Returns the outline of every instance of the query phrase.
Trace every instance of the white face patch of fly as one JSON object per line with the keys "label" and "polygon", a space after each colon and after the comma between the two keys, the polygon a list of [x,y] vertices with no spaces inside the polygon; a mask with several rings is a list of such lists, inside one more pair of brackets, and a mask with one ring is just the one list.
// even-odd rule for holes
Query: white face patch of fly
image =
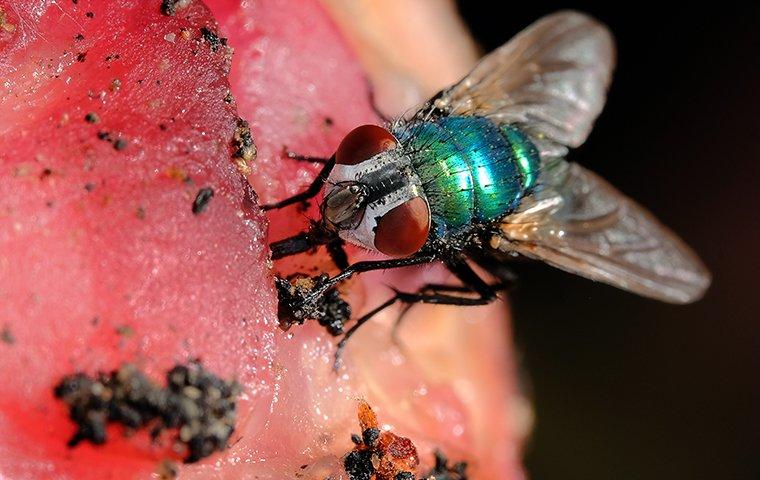
{"label": "white face patch of fly", "polygon": [[410,159],[406,156],[400,154],[400,149],[395,149],[382,152],[356,165],[336,164],[328,178],[327,198],[335,189],[335,185],[344,182],[358,182],[367,185],[370,192],[369,197],[362,219],[355,228],[339,230],[339,236],[349,242],[375,251],[375,230],[377,226],[377,220],[394,208],[413,198],[420,197],[426,200],[419,178],[412,167]]}

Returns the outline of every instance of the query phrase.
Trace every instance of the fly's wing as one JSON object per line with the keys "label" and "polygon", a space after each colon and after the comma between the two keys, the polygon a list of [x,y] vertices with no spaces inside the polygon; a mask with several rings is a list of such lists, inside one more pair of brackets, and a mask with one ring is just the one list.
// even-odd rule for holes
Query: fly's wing
{"label": "fly's wing", "polygon": [[710,282],[710,274],[693,251],[642,207],[625,196],[595,174],[574,163],[561,162],[545,172],[545,184],[530,198],[526,199],[520,209],[503,220],[500,233],[492,238],[491,246],[503,252],[516,252],[526,256],[542,260],[561,269],[642,295],[671,303],[688,303],[700,299]]}
{"label": "fly's wing", "polygon": [[527,133],[540,152],[541,162],[537,185],[529,196],[523,199],[519,209],[502,220],[500,232],[492,238],[491,246],[503,252],[514,252],[538,259],[570,272],[646,296],[674,303],[686,303],[700,299],[710,282],[710,275],[689,247],[645,210],[591,172],[562,159],[570,147],[577,147],[585,141],[603,107],[614,64],[614,43],[608,28],[582,13],[563,11],[542,18],[486,57],[460,82],[436,95],[411,120],[423,121],[446,115],[481,116],[500,124],[514,124]]}
{"label": "fly's wing", "polygon": [[414,116],[417,120],[437,114],[486,117],[500,124],[515,124],[528,133],[537,145],[543,156],[557,157],[566,154],[566,147],[577,147],[585,141],[603,107],[614,64],[614,44],[611,34],[605,26],[586,15],[571,11],[562,11],[542,18],[527,28],[507,43],[482,59],[463,80],[436,96]]}

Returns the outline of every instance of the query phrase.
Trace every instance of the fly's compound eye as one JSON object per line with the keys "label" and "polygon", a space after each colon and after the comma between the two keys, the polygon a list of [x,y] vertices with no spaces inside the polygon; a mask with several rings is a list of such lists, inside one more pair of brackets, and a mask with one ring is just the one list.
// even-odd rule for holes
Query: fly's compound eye
{"label": "fly's compound eye", "polygon": [[384,151],[395,148],[397,144],[397,140],[387,129],[374,125],[362,125],[349,132],[339,145],[335,155],[337,164],[350,165],[355,165],[364,161]]}
{"label": "fly's compound eye", "polygon": [[336,230],[343,230],[354,229],[362,220],[364,213],[367,194],[367,189],[366,185],[356,182],[342,182],[335,185],[325,198],[322,209],[322,213],[323,217],[330,226]]}
{"label": "fly's compound eye", "polygon": [[386,255],[398,257],[408,256],[415,253],[421,249],[427,240],[429,234],[431,219],[429,206],[423,198],[415,197],[390,210],[377,220],[377,226],[375,232],[375,246],[377,250]]}

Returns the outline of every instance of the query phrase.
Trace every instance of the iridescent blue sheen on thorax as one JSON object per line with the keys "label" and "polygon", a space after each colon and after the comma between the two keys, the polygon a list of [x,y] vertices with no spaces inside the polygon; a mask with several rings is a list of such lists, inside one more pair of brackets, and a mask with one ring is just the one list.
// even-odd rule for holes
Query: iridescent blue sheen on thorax
{"label": "iridescent blue sheen on thorax", "polygon": [[537,150],[527,136],[516,127],[509,125],[499,126],[484,117],[444,117],[431,121],[404,125],[393,132],[400,141],[419,177],[430,205],[435,234],[441,237],[453,236],[468,232],[472,227],[499,219],[515,209],[535,184],[539,166],[539,158]]}

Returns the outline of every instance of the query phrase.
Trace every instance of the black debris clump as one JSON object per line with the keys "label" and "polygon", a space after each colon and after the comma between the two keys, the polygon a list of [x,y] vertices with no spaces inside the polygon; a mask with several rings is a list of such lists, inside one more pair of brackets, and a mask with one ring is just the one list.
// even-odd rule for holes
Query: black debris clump
{"label": "black debris clump", "polygon": [[86,114],[84,118],[86,122],[93,124],[99,123],[100,119],[98,115],[94,112],[90,112]]}
{"label": "black debris clump", "polygon": [[162,0],[160,8],[162,13],[168,16],[174,16],[177,11],[183,9],[189,5],[191,0]]}
{"label": "black debris clump", "polygon": [[257,150],[252,137],[249,123],[240,117],[237,121],[236,128],[233,139],[233,146],[235,147],[235,151],[232,157],[241,158],[247,161],[253,160],[256,156]]}
{"label": "black debris clump", "polygon": [[216,52],[220,46],[227,46],[227,38],[220,37],[213,31],[206,27],[202,27],[200,30],[203,40],[208,43],[212,52]]}
{"label": "black debris clump", "polygon": [[347,455],[344,459],[344,468],[349,477],[350,480],[371,480],[374,470],[372,459],[373,452],[370,450],[362,450],[360,451],[354,450]]}
{"label": "black debris clump", "polygon": [[116,151],[121,151],[127,148],[128,144],[128,142],[121,138],[117,138],[113,143],[114,149],[118,150]]}
{"label": "black debris clump", "polygon": [[114,138],[110,132],[104,131],[97,131],[96,135],[98,139],[111,143],[115,150],[121,151],[127,148],[128,144],[127,140],[119,137]]}
{"label": "black debris clump", "polygon": [[447,457],[440,450],[436,450],[435,455],[435,465],[433,469],[424,476],[422,480],[467,480],[468,478],[466,471],[467,469],[467,462],[458,462],[450,466],[449,466]]}
{"label": "black debris clump", "polygon": [[234,151],[232,155],[239,172],[246,176],[251,174],[251,169],[250,162],[254,160],[257,154],[257,149],[253,141],[249,124],[246,120],[239,118],[236,125],[236,129],[233,136],[232,144]]}
{"label": "black debris clump", "polygon": [[235,381],[226,381],[205,370],[200,363],[195,361],[185,365],[177,365],[166,373],[167,387],[157,386],[133,365],[127,364],[110,373],[101,373],[93,378],[81,373],[72,374],[64,378],[54,389],[54,395],[68,405],[70,418],[79,428],[67,444],[72,448],[85,440],[98,445],[107,442],[106,427],[109,423],[119,423],[132,430],[149,428],[154,441],[166,430],[176,430],[175,442],[186,450],[185,463],[192,463],[224,449],[233,432],[236,419],[236,400],[241,388]]}
{"label": "black debris clump", "polygon": [[207,208],[208,204],[214,195],[214,190],[209,187],[204,187],[199,190],[193,202],[192,207],[192,213],[196,215],[200,214]]}
{"label": "black debris clump", "polygon": [[278,317],[282,328],[286,329],[295,324],[303,324],[307,319],[315,320],[327,330],[331,335],[336,336],[343,334],[345,323],[351,318],[351,306],[341,297],[340,293],[335,287],[328,289],[325,293],[312,298],[311,294],[315,291],[321,289],[330,278],[326,273],[313,277],[299,277],[292,283],[287,279],[276,277],[275,282],[278,294]]}

